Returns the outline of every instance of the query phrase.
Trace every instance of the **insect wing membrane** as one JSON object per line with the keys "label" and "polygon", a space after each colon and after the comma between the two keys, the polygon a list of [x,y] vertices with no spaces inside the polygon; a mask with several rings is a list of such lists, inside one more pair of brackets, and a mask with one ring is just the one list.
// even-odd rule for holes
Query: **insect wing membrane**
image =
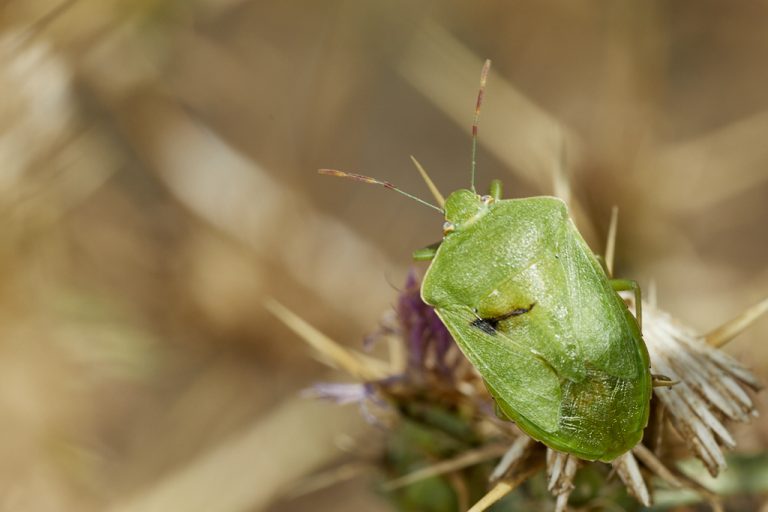
{"label": "insect wing membrane", "polygon": [[[560,383],[557,375],[547,363],[532,352],[530,348],[504,335],[489,334],[475,327],[465,328],[478,318],[467,306],[453,306],[445,308],[438,308],[437,313],[467,357],[483,377],[496,398],[501,400],[500,404],[506,415],[509,404],[514,412],[512,420],[526,420],[535,429],[531,434],[539,440],[556,431],[561,399]],[[508,402],[502,397],[511,397]]]}

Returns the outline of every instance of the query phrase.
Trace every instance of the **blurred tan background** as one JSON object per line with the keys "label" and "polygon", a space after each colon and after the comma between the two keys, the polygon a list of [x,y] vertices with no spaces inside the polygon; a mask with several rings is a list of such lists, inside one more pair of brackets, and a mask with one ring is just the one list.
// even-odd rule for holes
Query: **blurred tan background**
{"label": "blurred tan background", "polygon": [[[335,340],[356,347],[393,302],[409,266],[410,251],[438,240],[442,221],[434,211],[380,189],[317,176],[317,167],[332,167],[374,175],[429,198],[408,158],[413,153],[445,193],[469,183],[470,123],[482,60],[494,60],[480,127],[479,186],[484,190],[491,178],[503,178],[508,197],[570,192],[580,227],[596,251],[602,252],[612,204],[620,207],[616,273],[656,287],[659,305],[700,331],[707,332],[768,294],[768,2],[543,0],[482,2],[173,0],[5,0],[0,3],[0,401],[0,511],[389,510],[363,477],[300,498],[285,499],[296,480],[340,458],[354,460],[356,434],[372,435],[353,409],[306,401],[297,393],[317,380],[334,379],[293,333],[263,309],[263,299],[273,296]],[[764,319],[726,348],[768,382],[768,320]],[[752,453],[768,448],[768,419],[737,428],[741,451]]]}

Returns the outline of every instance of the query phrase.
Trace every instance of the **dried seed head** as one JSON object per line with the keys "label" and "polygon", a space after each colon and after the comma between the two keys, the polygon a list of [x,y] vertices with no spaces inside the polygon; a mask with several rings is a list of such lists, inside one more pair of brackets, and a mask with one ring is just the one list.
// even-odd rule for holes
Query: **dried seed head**
{"label": "dried seed head", "polygon": [[[345,349],[314,331],[281,306],[269,302],[270,309],[299,333],[332,364],[360,379],[361,383],[316,385],[311,391],[311,395],[331,399],[339,403],[358,403],[366,417],[370,414],[369,405],[391,404],[390,412],[407,410],[418,403],[438,404],[441,412],[451,415],[481,446],[468,444],[465,450],[408,474],[401,474],[388,488],[393,489],[429,478],[443,476],[450,485],[470,485],[460,477],[468,466],[501,456],[503,447],[498,440],[507,439],[510,445],[488,477],[494,487],[469,510],[476,512],[484,511],[546,465],[548,489],[556,499],[555,511],[565,511],[578,468],[587,463],[571,455],[543,449],[539,443],[493,415],[493,402],[474,369],[463,357],[435,312],[420,300],[418,277],[411,273],[398,301],[395,320],[391,319],[382,330],[399,340],[408,356],[403,374],[384,374],[381,369],[397,367]],[[726,466],[723,450],[735,447],[735,441],[725,425],[725,419],[747,422],[758,413],[748,392],[760,389],[760,384],[746,368],[654,305],[644,303],[644,338],[650,355],[652,372],[678,382],[671,386],[654,388],[654,396],[664,414],[656,414],[656,424],[669,424],[680,434],[686,446],[715,475]],[[611,463],[629,492],[643,505],[650,505],[652,496],[642,470],[648,470],[673,487],[689,487],[716,506],[717,497],[661,461],[653,452],[654,440],[645,439],[648,446],[640,444]]]}
{"label": "dried seed head", "polygon": [[655,396],[665,407],[672,425],[678,432],[690,450],[702,461],[713,476],[726,466],[723,448],[733,448],[736,442],[723,423],[722,418],[745,422],[756,416],[757,412],[747,390],[760,390],[760,385],[752,374],[742,365],[723,352],[705,343],[702,337],[695,334],[688,328],[673,320],[671,316],[648,304],[643,304],[645,315],[644,337],[651,359],[652,371],[666,376],[679,384],[666,388],[656,388]]}

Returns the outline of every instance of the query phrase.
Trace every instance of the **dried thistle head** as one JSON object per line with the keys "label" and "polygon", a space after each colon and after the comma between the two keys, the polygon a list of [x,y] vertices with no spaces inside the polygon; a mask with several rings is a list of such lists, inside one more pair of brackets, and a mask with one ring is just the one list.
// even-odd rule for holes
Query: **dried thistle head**
{"label": "dried thistle head", "polygon": [[[385,487],[389,490],[404,489],[398,496],[404,509],[485,511],[546,467],[545,489],[555,498],[554,510],[565,511],[577,486],[577,476],[596,469],[605,481],[616,473],[630,495],[646,507],[652,503],[647,478],[653,474],[668,486],[693,488],[717,510],[720,501],[711,492],[676,469],[673,455],[666,451],[668,429],[674,430],[694,456],[701,460],[713,476],[726,466],[722,448],[736,445],[722,420],[746,421],[757,413],[748,392],[760,387],[748,370],[652,305],[641,302],[639,286],[631,281],[610,280],[615,289],[634,289],[635,295],[624,299],[635,309],[636,325],[642,328],[641,309],[646,309],[645,341],[635,326],[617,339],[632,339],[632,347],[618,353],[600,352],[599,358],[633,362],[639,376],[603,386],[603,396],[591,389],[565,396],[550,409],[558,425],[568,423],[569,429],[548,429],[526,419],[549,406],[547,398],[557,391],[575,388],[582,379],[568,377],[570,370],[560,372],[554,361],[566,360],[572,368],[583,360],[565,347],[548,360],[546,351],[560,344],[558,335],[569,336],[568,326],[552,334],[558,341],[534,345],[542,336],[536,331],[515,330],[523,339],[500,335],[499,323],[530,312],[537,303],[516,304],[512,299],[511,279],[531,257],[550,248],[526,240],[548,232],[547,223],[536,224],[540,219],[568,217],[569,189],[565,175],[565,133],[558,131],[561,158],[552,175],[562,201],[534,197],[531,203],[506,202],[510,209],[502,210],[500,182],[494,181],[488,195],[480,197],[475,190],[477,127],[490,61],[485,61],[473,124],[471,188],[455,191],[446,200],[425,177],[439,208],[405,192],[388,182],[353,173],[323,169],[320,173],[385,186],[443,213],[445,220],[440,251],[425,249],[432,265],[422,287],[411,273],[398,303],[396,319],[380,331],[395,336],[405,348],[405,364],[389,361],[393,372],[384,378],[363,381],[356,388],[321,385],[313,393],[345,403],[357,401],[373,422],[378,422],[367,404],[389,405],[392,434],[382,465],[396,478]],[[574,275],[575,289],[588,282],[584,275],[604,277],[572,223],[566,223],[571,231],[553,230],[558,238],[580,240],[578,247],[561,259],[592,259],[588,265],[566,267]],[[611,325],[599,323],[622,307],[593,312],[591,298],[607,304],[609,295],[595,295],[573,300],[585,309],[561,314],[589,319],[590,327],[582,338],[589,341],[593,332],[610,332]],[[531,409],[521,412],[513,404],[518,395],[536,387],[537,376],[526,367],[540,364],[552,379],[552,386],[530,390],[530,399],[516,403]],[[493,469],[483,473],[492,486],[488,493],[478,492],[477,475],[506,442],[509,446]],[[720,344],[750,323],[742,318],[719,329],[709,340],[712,345]],[[612,277],[617,215],[614,207],[605,260],[606,276]],[[572,282],[545,279],[538,273],[526,286],[566,290]],[[614,504],[621,498],[607,495],[601,485],[597,491],[578,498],[593,508],[600,499]],[[546,447],[493,414],[496,405],[502,418],[516,418],[525,431],[542,440]],[[469,365],[450,338],[451,331],[474,366]],[[534,226],[513,236],[500,236],[526,224]],[[609,461],[611,472],[603,464],[584,461],[578,456]],[[657,387],[649,404],[651,374]],[[589,450],[578,451],[593,439],[601,439]],[[601,382],[592,376],[582,380],[595,387]],[[575,423],[586,425],[569,439]],[[457,304],[468,307],[459,313],[450,309]],[[471,258],[471,272],[464,272],[467,258]],[[517,353],[509,349],[508,344],[525,348]],[[420,298],[438,309],[441,319]],[[560,454],[552,445],[573,452]],[[481,317],[479,301],[487,302]],[[535,485],[524,486],[526,497]],[[453,238],[469,226],[464,237]],[[610,293],[611,308],[618,303]],[[557,251],[552,251],[553,260],[561,258]],[[425,492],[412,494],[415,486]],[[477,294],[492,289],[490,296]],[[503,364],[519,360],[518,366]]]}
{"label": "dried thistle head", "polygon": [[[418,276],[411,272],[393,314],[385,316],[380,330],[367,341],[386,336],[403,346],[405,364],[394,361],[373,363],[371,358],[349,352],[335,344],[327,346],[312,342],[331,361],[356,375],[379,375],[350,384],[318,384],[309,393],[341,403],[357,403],[370,422],[388,426],[388,443],[378,463],[390,480],[383,488],[393,495],[404,510],[429,502],[436,505],[429,510],[484,510],[516,490],[504,503],[535,508],[554,498],[554,510],[564,511],[570,501],[596,506],[603,502],[627,504],[626,492],[646,507],[652,503],[651,475],[667,487],[693,489],[717,509],[718,497],[680,471],[675,464],[680,458],[692,455],[701,461],[713,476],[726,467],[724,450],[736,446],[725,421],[747,422],[757,414],[749,394],[761,387],[749,370],[716,347],[737,334],[766,309],[767,300],[706,337],[697,335],[651,303],[644,303],[644,337],[650,354],[652,374],[665,376],[664,384],[654,389],[651,418],[643,441],[608,465],[580,460],[575,456],[548,449],[494,414],[494,402],[474,368],[468,363],[433,310],[420,300]],[[271,309],[283,319],[292,314],[272,302]],[[616,473],[624,486],[620,488],[610,477]],[[297,317],[290,316],[288,324],[296,328]],[[380,373],[386,366],[391,370],[385,376]],[[553,496],[548,499],[543,493],[543,488]]]}

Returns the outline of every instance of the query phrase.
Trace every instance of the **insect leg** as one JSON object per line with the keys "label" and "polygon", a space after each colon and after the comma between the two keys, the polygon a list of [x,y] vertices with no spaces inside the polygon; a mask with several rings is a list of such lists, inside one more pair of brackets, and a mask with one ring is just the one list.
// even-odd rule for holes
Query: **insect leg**
{"label": "insect leg", "polygon": [[676,381],[664,375],[658,374],[652,374],[652,383],[653,387],[670,387],[675,385],[679,383],[679,381]]}
{"label": "insect leg", "polygon": [[412,257],[414,261],[429,261],[433,259],[442,241],[439,241],[421,249],[416,250],[412,253]]}
{"label": "insect leg", "polygon": [[500,200],[502,195],[502,184],[500,180],[495,179],[491,181],[489,191],[489,195],[496,201]]}
{"label": "insect leg", "polygon": [[636,282],[638,281],[622,279],[610,279],[609,282],[615,291],[633,291],[635,296],[635,304],[636,318],[642,333],[642,300],[640,285]]}

